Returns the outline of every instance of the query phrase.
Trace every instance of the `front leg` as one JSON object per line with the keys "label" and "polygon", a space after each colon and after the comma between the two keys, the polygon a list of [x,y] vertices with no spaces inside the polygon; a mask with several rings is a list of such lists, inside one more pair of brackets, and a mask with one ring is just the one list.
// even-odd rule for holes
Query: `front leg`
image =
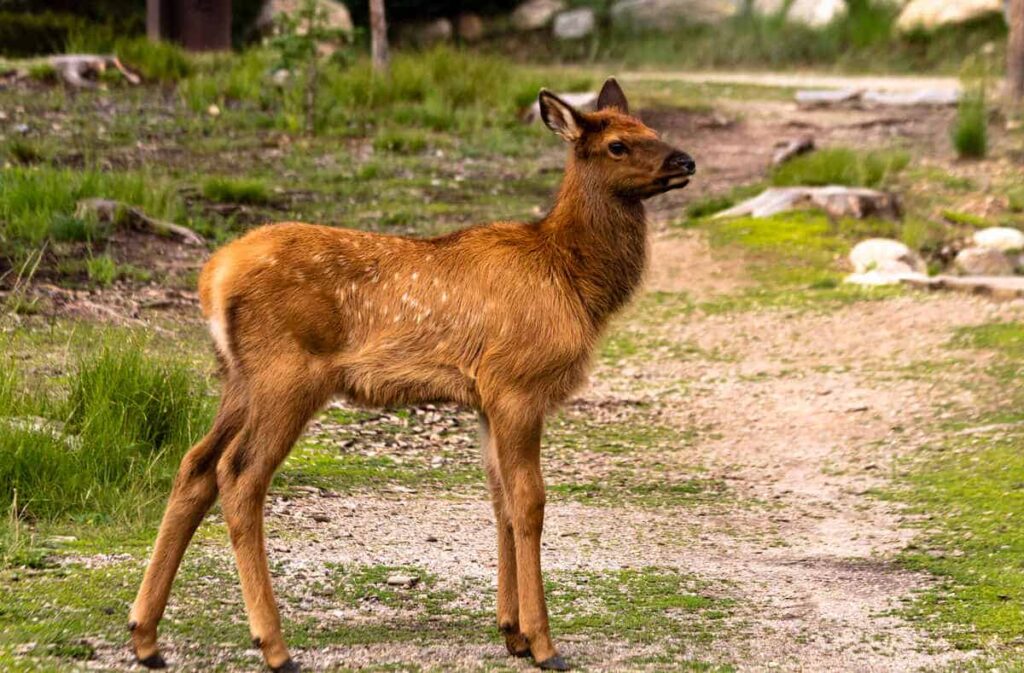
{"label": "front leg", "polygon": [[558,653],[551,639],[540,564],[540,549],[545,503],[545,490],[540,468],[540,442],[544,415],[505,403],[489,414],[490,423],[504,496],[504,507],[511,522],[515,553],[520,631],[527,641],[532,655],[540,668],[550,670],[568,670],[568,666]]}
{"label": "front leg", "polygon": [[501,480],[500,471],[495,445],[490,432],[488,420],[486,414],[480,414],[480,425],[483,459],[496,520],[498,553],[497,619],[499,630],[503,634],[509,654],[518,657],[531,656],[530,647],[520,629],[516,557],[513,525],[505,504],[506,498]]}

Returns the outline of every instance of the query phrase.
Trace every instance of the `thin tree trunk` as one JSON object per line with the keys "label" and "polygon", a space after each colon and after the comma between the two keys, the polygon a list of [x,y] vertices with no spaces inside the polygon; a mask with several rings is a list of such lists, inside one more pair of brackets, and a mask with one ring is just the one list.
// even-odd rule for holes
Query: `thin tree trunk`
{"label": "thin tree trunk", "polygon": [[1009,15],[1009,37],[1007,49],[1007,91],[1012,105],[1019,106],[1024,102],[1024,0],[1011,0]]}
{"label": "thin tree trunk", "polygon": [[387,33],[387,25],[383,0],[369,0],[372,60],[373,68],[376,72],[386,72],[389,67],[389,51]]}

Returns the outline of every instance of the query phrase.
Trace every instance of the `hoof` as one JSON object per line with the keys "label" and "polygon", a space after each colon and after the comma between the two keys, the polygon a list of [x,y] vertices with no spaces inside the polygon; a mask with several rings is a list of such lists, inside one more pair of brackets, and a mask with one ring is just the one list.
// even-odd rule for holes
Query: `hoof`
{"label": "hoof", "polygon": [[556,655],[536,664],[543,670],[566,671],[570,670],[569,666],[561,656]]}
{"label": "hoof", "polygon": [[526,658],[531,656],[531,652],[528,646],[524,649],[516,650],[509,648],[509,654],[514,657],[519,658]]}
{"label": "hoof", "polygon": [[166,662],[159,652],[142,659],[137,659],[139,664],[149,669],[163,669],[167,667],[167,663]]}
{"label": "hoof", "polygon": [[301,673],[301,668],[297,662],[290,658],[279,666],[270,668],[275,673]]}

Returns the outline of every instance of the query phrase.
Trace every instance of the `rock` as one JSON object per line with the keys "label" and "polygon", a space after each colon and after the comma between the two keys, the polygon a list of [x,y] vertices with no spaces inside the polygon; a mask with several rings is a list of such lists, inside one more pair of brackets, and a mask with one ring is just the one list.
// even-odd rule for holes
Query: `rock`
{"label": "rock", "polygon": [[738,3],[733,0],[619,0],[612,5],[610,12],[613,23],[652,29],[671,30],[684,21],[691,23],[717,23],[736,14]]}
{"label": "rock", "polygon": [[912,0],[904,7],[897,20],[897,27],[900,31],[933,30],[942,26],[960,24],[990,14],[1003,12],[1003,0]]}
{"label": "rock", "polygon": [[419,578],[415,576],[396,573],[388,576],[386,580],[387,585],[392,586],[410,588],[418,584]]}
{"label": "rock", "polygon": [[[786,13],[786,19],[793,22],[803,23],[811,26],[818,27],[826,25],[846,10],[845,0],[794,0]],[[775,15],[787,8],[785,0],[754,0],[753,5],[754,11],[762,15]]]}
{"label": "rock", "polygon": [[566,40],[584,38],[593,32],[596,24],[594,11],[589,8],[580,8],[559,13],[554,17],[553,33],[556,38]]}
{"label": "rock", "polygon": [[954,269],[962,275],[993,276],[1006,276],[1014,274],[1014,264],[1005,253],[997,249],[976,247],[969,247],[960,251],[954,260]]}
{"label": "rock", "polygon": [[[588,112],[596,109],[598,94],[594,92],[578,92],[576,93],[561,93],[557,94],[560,98],[580,111]],[[533,104],[523,115],[524,121],[530,122],[540,120],[539,100],[534,100]]]}
{"label": "rock", "polygon": [[[259,32],[265,33],[271,30],[278,16],[282,14],[290,15],[301,10],[307,0],[271,0],[265,3],[256,22],[256,27]],[[340,31],[350,35],[353,30],[353,23],[348,8],[343,4],[334,0],[316,0],[316,4],[326,17],[326,24],[329,29]]]}
{"label": "rock", "polygon": [[922,273],[926,271],[926,265],[919,255],[901,242],[892,239],[874,238],[859,242],[851,251],[849,257],[856,274],[866,274],[872,272],[887,274]]}
{"label": "rock", "polygon": [[456,20],[456,31],[459,38],[466,42],[478,42],[484,37],[486,31],[484,21],[478,14],[468,12],[459,15]]}
{"label": "rock", "polygon": [[517,29],[526,31],[542,29],[550,24],[555,15],[565,8],[565,2],[561,0],[528,0],[516,7],[511,16],[512,25]]}
{"label": "rock", "polygon": [[1013,227],[990,227],[975,232],[972,238],[975,247],[997,250],[1004,252],[1014,252],[1024,250],[1024,233]]}
{"label": "rock", "polygon": [[414,27],[414,32],[415,40],[421,44],[428,44],[448,41],[452,38],[454,31],[451,21],[446,18],[439,18],[426,23],[419,24]]}

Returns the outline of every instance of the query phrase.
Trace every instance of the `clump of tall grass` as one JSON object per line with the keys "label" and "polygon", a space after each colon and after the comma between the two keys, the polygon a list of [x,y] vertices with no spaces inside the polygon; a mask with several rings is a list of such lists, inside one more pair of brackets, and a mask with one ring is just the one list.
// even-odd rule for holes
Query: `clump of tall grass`
{"label": "clump of tall grass", "polygon": [[64,521],[112,524],[151,521],[157,504],[164,499],[183,451],[205,430],[212,413],[211,400],[205,394],[204,386],[184,364],[148,355],[141,342],[132,339],[80,357],[74,365],[64,390],[33,388],[10,361],[0,368],[0,512],[9,513],[8,521],[0,524],[0,545],[13,537],[11,527],[28,523]]}
{"label": "clump of tall grass", "polygon": [[878,187],[884,185],[909,164],[909,154],[904,151],[880,151],[860,152],[846,148],[828,148],[797,157],[776,168],[772,173],[771,180],[774,185],[785,186],[808,185],[812,186],[837,185],[868,187]]}
{"label": "clump of tall grass", "polygon": [[270,189],[265,181],[257,179],[237,179],[222,177],[212,177],[205,180],[202,187],[203,196],[212,201],[227,203],[246,204],[267,204],[271,199]]}
{"label": "clump of tall grass", "polygon": [[4,169],[0,175],[0,243],[17,241],[31,245],[37,245],[51,238],[74,237],[78,235],[68,228],[68,219],[74,215],[77,202],[82,199],[92,197],[110,198],[141,207],[149,214],[160,219],[175,220],[183,217],[183,205],[179,196],[160,181],[140,173],[111,173],[94,170],[73,170],[42,165],[33,167],[15,167]]}
{"label": "clump of tall grass", "polygon": [[980,84],[963,90],[959,101],[957,114],[951,134],[951,138],[957,155],[962,158],[982,158],[987,154],[988,144],[988,115],[985,86]]}

